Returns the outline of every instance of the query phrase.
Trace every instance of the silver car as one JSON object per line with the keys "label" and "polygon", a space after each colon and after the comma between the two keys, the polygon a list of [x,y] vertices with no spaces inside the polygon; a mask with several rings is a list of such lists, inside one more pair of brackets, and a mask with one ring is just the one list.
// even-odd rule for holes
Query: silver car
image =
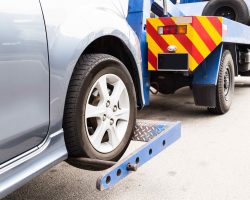
{"label": "silver car", "polygon": [[84,157],[105,160],[118,160],[126,149],[129,143],[136,116],[136,109],[144,105],[140,48],[137,36],[126,21],[128,10],[128,0],[59,0],[2,0],[0,8],[0,147],[0,198],[5,196],[41,173],[69,157]]}

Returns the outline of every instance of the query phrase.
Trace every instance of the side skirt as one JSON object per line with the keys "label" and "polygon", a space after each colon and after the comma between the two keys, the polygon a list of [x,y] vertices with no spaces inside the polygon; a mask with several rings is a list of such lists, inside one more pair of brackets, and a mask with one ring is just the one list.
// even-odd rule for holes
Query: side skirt
{"label": "side skirt", "polygon": [[64,160],[68,157],[66,148],[64,140],[64,133],[62,129],[61,130],[50,135],[46,141],[42,146],[36,148],[28,154],[13,162],[1,168],[0,165],[0,198],[2,198],[14,191],[28,182],[35,177],[41,174],[50,168],[54,166]]}

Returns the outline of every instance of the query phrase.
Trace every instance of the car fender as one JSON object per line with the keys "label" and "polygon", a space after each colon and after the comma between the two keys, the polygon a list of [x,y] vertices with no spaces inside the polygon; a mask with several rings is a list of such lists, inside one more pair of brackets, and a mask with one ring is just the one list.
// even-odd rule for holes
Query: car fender
{"label": "car fender", "polygon": [[117,5],[112,2],[118,0],[96,0],[94,1],[80,0],[71,1],[67,0],[61,0],[59,4],[57,0],[41,0],[41,5],[43,10],[47,33],[49,57],[50,63],[50,128],[49,132],[52,133],[58,130],[62,127],[65,100],[69,83],[75,66],[82,53],[92,42],[101,37],[110,35],[118,38],[127,46],[134,58],[137,65],[141,88],[141,95],[143,95],[143,91],[141,61],[140,44],[136,35],[126,21],[127,11],[126,9],[117,9]]}

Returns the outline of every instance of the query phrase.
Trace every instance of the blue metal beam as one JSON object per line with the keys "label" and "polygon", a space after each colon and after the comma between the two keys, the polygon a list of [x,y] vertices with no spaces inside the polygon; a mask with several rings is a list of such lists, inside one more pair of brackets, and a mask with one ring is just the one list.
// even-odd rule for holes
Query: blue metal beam
{"label": "blue metal beam", "polygon": [[223,25],[222,29],[223,27],[222,41],[226,43],[243,44],[250,44],[250,27],[246,25],[230,20],[224,17],[222,23]]}
{"label": "blue metal beam", "polygon": [[203,2],[187,3],[180,4],[176,4],[176,8],[177,8],[186,16],[201,16],[205,6],[206,6],[207,2],[208,1],[203,1]]}
{"label": "blue metal beam", "polygon": [[143,84],[145,101],[145,105],[149,105],[149,73],[147,69],[147,52],[146,37],[145,28],[146,18],[150,18],[150,14],[151,6],[154,0],[130,0],[129,3],[128,13],[127,20],[129,24],[134,31],[137,35],[141,45],[142,65]]}
{"label": "blue metal beam", "polygon": [[[141,44],[142,66],[143,84],[145,101],[145,105],[149,105],[149,89],[150,85],[149,80],[149,75],[147,63],[147,51],[146,34],[145,29],[146,19],[150,17],[151,10],[151,6],[154,1],[155,0],[130,0],[129,3],[128,13],[127,20],[129,24],[137,35],[139,40]],[[172,3],[172,1],[168,0],[168,11],[171,16],[183,16],[183,13],[177,8],[175,4]]]}
{"label": "blue metal beam", "polygon": [[180,0],[181,5],[182,4],[187,3],[189,3],[202,2],[206,0]]}
{"label": "blue metal beam", "polygon": [[[151,132],[144,136],[147,140],[149,136],[156,136],[137,151],[136,151],[126,158],[120,161],[110,169],[102,176],[97,180],[97,189],[104,190],[110,188],[128,175],[133,171],[136,171],[137,168],[140,167],[162,151],[172,144],[181,137],[181,125],[179,122],[175,123],[171,123],[163,122],[159,123],[159,122],[154,125],[150,125],[150,127],[146,127],[144,131],[142,128],[142,134],[146,134],[149,128]],[[148,122],[152,124],[152,121]]]}

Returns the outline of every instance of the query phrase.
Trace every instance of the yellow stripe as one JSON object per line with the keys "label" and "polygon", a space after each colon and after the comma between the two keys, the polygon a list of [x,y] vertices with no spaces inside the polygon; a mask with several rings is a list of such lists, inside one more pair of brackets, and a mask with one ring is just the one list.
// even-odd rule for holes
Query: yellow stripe
{"label": "yellow stripe", "polygon": [[[164,40],[169,41],[167,42],[171,45],[175,45],[177,48],[177,53],[188,53],[188,52],[182,44],[172,35],[165,35],[163,36],[162,36]],[[189,66],[191,71],[193,71],[198,65],[198,64],[192,56],[192,55],[189,54]]]}
{"label": "yellow stripe", "polygon": [[148,47],[153,54],[157,57],[157,56],[159,53],[163,53],[162,49],[158,46],[158,45],[148,33],[147,35],[147,40],[148,44],[151,44],[149,45],[148,46]]}
{"label": "yellow stripe", "polygon": [[222,17],[218,17],[219,20],[222,24]]}
{"label": "yellow stripe", "polygon": [[164,25],[160,20],[159,18],[153,18],[149,20],[150,23],[157,32],[158,32],[158,27],[160,26],[164,26]]}
{"label": "yellow stripe", "polygon": [[[148,64],[148,70],[151,71],[156,71],[156,70],[150,63],[149,61]],[[156,67],[157,67],[157,66],[156,65]]]}
{"label": "yellow stripe", "polygon": [[191,41],[195,47],[196,47],[203,57],[204,58],[206,58],[211,52],[195,30],[191,25],[188,25],[188,29],[187,33],[188,32],[187,36]]}
{"label": "yellow stripe", "polygon": [[[177,53],[188,53],[188,52],[185,48],[174,36],[174,35],[169,34],[171,35],[163,35],[161,36],[167,43],[171,45],[175,45],[177,48]],[[148,37],[149,35],[148,33],[147,35],[148,39],[148,47],[154,55],[158,55],[157,54],[162,52],[163,51],[158,52],[154,50],[156,49],[154,47],[156,43],[157,46],[158,46],[156,42],[151,38]],[[158,30],[158,26],[164,26],[164,25],[158,18],[154,18],[149,20],[150,23],[157,32]],[[189,67],[192,72],[198,65],[198,64],[194,58],[189,54]]]}
{"label": "yellow stripe", "polygon": [[[193,44],[198,50],[205,59],[211,52],[207,46],[192,26],[191,24],[187,24],[188,26],[188,33],[186,34]],[[175,37],[176,36],[169,34],[171,35],[163,35],[161,36],[167,43],[171,45],[175,45],[177,48],[177,53],[188,53],[189,55],[189,67],[190,71],[194,71],[197,68],[198,64],[195,59],[191,56],[185,48]],[[209,21],[206,17],[198,17],[198,18],[203,26],[204,26],[206,30],[212,30],[211,32],[209,31],[209,34],[212,39],[217,45],[221,43],[222,38],[218,33],[217,31]],[[162,51],[156,41],[153,40],[152,37],[147,35],[148,39],[148,46],[152,53],[153,53],[156,57],[158,53],[162,53]],[[164,26],[160,19],[156,18],[148,20],[150,23],[157,32],[159,26]],[[154,68],[150,70],[155,70]]]}
{"label": "yellow stripe", "polygon": [[197,18],[208,33],[212,39],[215,43],[216,45],[220,44],[222,40],[222,36],[220,36],[220,35],[215,28],[207,18],[208,17],[199,17]]}

